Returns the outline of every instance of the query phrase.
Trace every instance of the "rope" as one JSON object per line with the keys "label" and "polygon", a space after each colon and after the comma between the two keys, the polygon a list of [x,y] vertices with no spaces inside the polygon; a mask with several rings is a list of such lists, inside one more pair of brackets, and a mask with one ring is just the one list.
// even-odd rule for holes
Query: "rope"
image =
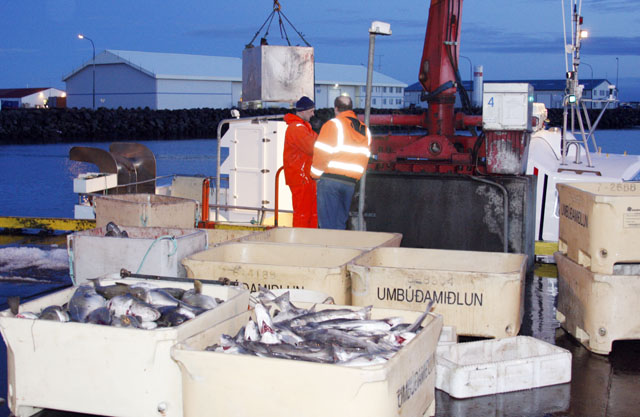
{"label": "rope", "polygon": [[306,45],[309,47],[311,46],[304,37],[284,14],[278,0],[274,0],[273,10],[271,12],[249,43],[244,47],[248,48],[253,47],[253,43],[266,25],[267,28],[264,35],[261,39],[261,44],[267,44],[267,38],[271,24],[272,23],[276,13],[278,14],[278,22],[281,38],[286,39],[288,46],[292,46],[288,36],[284,22],[288,23],[294,30]]}
{"label": "rope", "polygon": [[177,242],[175,237],[170,235],[164,235],[155,239],[151,244],[143,257],[143,258],[136,272],[136,274],[140,273],[141,270],[146,259],[152,248],[155,244],[157,242],[164,239],[169,239],[172,241],[173,245],[173,250],[166,256],[170,257],[174,255],[177,251]]}

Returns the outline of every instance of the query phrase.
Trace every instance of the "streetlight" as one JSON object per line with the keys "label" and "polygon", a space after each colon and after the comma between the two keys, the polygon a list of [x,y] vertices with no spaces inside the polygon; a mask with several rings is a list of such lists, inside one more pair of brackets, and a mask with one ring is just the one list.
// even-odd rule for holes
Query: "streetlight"
{"label": "streetlight", "polygon": [[459,55],[460,58],[464,58],[464,59],[468,60],[470,67],[470,81],[473,85],[473,77],[472,62],[469,58],[465,56]]}
{"label": "streetlight", "polygon": [[[369,29],[369,49],[366,86],[365,111],[364,121],[367,128],[369,127],[371,104],[372,83],[375,42],[375,35],[388,36],[392,34],[389,23],[378,21],[373,21]],[[358,230],[365,230],[363,213],[364,209],[364,201],[366,174],[366,168],[364,173],[360,180],[358,210]]]}
{"label": "streetlight", "polygon": [[92,70],[92,78],[93,82],[92,95],[92,107],[95,111],[95,48],[93,40],[89,38],[82,34],[78,34],[78,38],[81,39],[85,39],[91,42],[92,47],[93,49]]}
{"label": "streetlight", "polygon": [[[589,98],[593,99],[593,69],[591,65],[583,61],[579,62],[589,67],[591,72],[591,86],[590,84],[591,97]],[[593,103],[591,103],[590,108],[593,108]]]}
{"label": "streetlight", "polygon": [[619,59],[620,58],[616,57],[616,87],[615,85],[616,91],[616,99],[618,98],[619,86],[619,77],[618,79],[619,71]]}

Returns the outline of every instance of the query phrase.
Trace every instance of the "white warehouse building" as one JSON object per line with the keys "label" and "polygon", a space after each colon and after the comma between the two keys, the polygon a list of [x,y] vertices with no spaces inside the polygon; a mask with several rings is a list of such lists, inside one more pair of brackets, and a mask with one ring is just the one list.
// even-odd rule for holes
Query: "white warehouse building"
{"label": "white warehouse building", "polygon": [[[181,54],[111,50],[106,50],[95,57],[95,62],[90,60],[63,78],[66,85],[68,107],[92,107],[95,99],[95,107],[116,108],[184,109],[189,108],[232,108],[242,102],[242,58]],[[353,98],[355,107],[364,108],[366,90],[366,66],[315,63],[315,99],[317,108],[332,107],[334,98],[342,94],[347,94]],[[372,107],[377,108],[397,109],[404,107],[404,89],[407,84],[375,71],[373,76]]]}

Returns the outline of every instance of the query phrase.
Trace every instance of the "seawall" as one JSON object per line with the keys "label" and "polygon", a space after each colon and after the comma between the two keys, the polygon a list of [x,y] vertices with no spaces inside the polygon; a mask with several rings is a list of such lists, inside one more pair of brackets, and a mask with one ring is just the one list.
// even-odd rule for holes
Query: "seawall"
{"label": "seawall", "polygon": [[[71,108],[54,108],[50,109],[7,109],[0,111],[0,144],[42,144],[49,143],[129,141],[216,138],[218,122],[231,117],[229,109],[195,109],[173,110],[127,109],[112,109],[100,108],[96,110]],[[599,129],[622,129],[640,126],[640,109],[611,109],[606,111],[598,126]],[[293,110],[282,108],[241,110],[242,117],[252,116],[284,114]],[[316,131],[327,120],[333,116],[333,109],[318,109],[312,123]],[[554,126],[562,126],[562,109],[549,109],[549,125]],[[423,109],[403,109],[392,111],[396,114],[421,114]],[[406,130],[406,128],[395,128],[380,127],[372,129],[374,133],[392,130]],[[372,109],[372,114],[391,113],[385,109]],[[597,118],[599,110],[590,111],[592,122]],[[361,109],[355,111],[362,113]]]}

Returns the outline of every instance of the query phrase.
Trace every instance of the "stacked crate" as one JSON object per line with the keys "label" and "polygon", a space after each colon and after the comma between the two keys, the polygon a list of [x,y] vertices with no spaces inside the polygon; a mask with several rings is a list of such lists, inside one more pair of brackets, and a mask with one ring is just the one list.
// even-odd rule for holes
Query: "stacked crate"
{"label": "stacked crate", "polygon": [[614,340],[640,339],[640,312],[637,301],[640,297],[640,184],[634,183],[582,183],[558,184],[559,202],[559,251],[554,255],[558,268],[559,287],[557,317],[563,327],[591,351],[600,354],[609,354]]}

